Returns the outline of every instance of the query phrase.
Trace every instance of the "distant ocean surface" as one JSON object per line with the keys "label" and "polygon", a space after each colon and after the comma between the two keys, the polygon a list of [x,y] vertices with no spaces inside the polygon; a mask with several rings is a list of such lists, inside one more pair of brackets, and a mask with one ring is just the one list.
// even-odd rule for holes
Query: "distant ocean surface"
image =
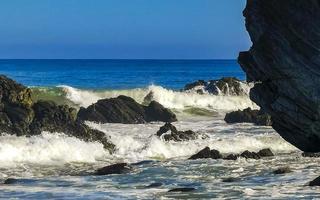
{"label": "distant ocean surface", "polygon": [[128,89],[146,87],[153,84],[172,89],[182,89],[185,84],[201,79],[207,80],[218,79],[225,76],[236,77],[240,79],[245,79],[245,75],[238,64],[236,60],[0,60],[0,74],[4,74],[23,84],[30,86],[49,86],[66,85],[77,88],[96,89]]}

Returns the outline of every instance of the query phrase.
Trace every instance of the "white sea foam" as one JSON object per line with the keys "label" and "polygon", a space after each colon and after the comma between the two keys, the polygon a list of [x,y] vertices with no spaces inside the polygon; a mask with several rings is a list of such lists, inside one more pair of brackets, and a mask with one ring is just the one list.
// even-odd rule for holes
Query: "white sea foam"
{"label": "white sea foam", "polygon": [[257,108],[256,104],[251,101],[248,96],[231,96],[213,95],[207,94],[199,95],[201,94],[183,92],[175,91],[163,88],[164,87],[152,85],[145,89],[117,90],[108,90],[100,91],[84,90],[75,88],[68,86],[61,86],[66,93],[66,97],[77,105],[86,107],[98,101],[99,99],[116,97],[120,95],[124,95],[129,96],[135,99],[138,103],[143,103],[145,97],[150,93],[152,93],[152,99],[150,100],[155,100],[166,107],[172,109],[184,109],[190,107],[201,108],[210,110],[223,111],[229,111],[241,109],[244,109],[248,107]]}
{"label": "white sea foam", "polygon": [[19,137],[11,135],[2,135],[0,141],[0,166],[13,165],[21,163],[55,164],[65,163],[70,162],[96,162],[97,160],[105,158],[110,154],[104,149],[102,144],[95,142],[90,143],[82,141],[78,139],[73,137],[69,137],[63,134],[43,132],[41,135],[29,137]]}

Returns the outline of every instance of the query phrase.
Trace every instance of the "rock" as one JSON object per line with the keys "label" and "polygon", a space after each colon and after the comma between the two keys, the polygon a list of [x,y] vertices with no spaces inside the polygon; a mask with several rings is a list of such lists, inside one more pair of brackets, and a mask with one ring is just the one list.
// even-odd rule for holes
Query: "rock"
{"label": "rock", "polygon": [[189,192],[194,191],[197,189],[193,188],[175,188],[168,191],[169,192]]}
{"label": "rock", "polygon": [[19,180],[14,178],[9,178],[5,180],[4,183],[5,184],[15,184],[19,182]]}
{"label": "rock", "polygon": [[222,159],[226,160],[236,160],[241,156],[237,154],[230,154],[228,155]]}
{"label": "rock", "polygon": [[290,173],[293,171],[288,167],[281,167],[279,168],[272,173],[276,174],[281,174]]}
{"label": "rock", "polygon": [[320,47],[320,29],[320,6],[318,0],[300,1],[282,1],[276,0],[258,1],[248,0],[244,15],[246,19],[246,26],[251,38],[253,44],[249,51],[240,53],[238,61],[245,72],[247,76],[247,80],[256,83],[250,94],[250,98],[255,102],[267,113],[271,115],[274,129],[287,141],[303,151],[308,152],[320,152],[320,114],[319,110],[320,104],[320,55],[319,51]]}
{"label": "rock", "polygon": [[226,114],[225,118],[223,119],[228,123],[253,123],[257,125],[267,126],[271,126],[272,124],[271,117],[267,114],[263,113],[262,111],[256,110],[252,110],[251,108],[247,108],[242,111],[238,110],[239,111],[234,111]]}
{"label": "rock", "polygon": [[320,153],[305,152],[304,152],[302,154],[303,157],[312,157],[316,158],[320,157]]}
{"label": "rock", "polygon": [[154,182],[156,183],[151,183],[151,184],[145,187],[146,188],[154,188],[161,187],[163,184],[159,182]]}
{"label": "rock", "polygon": [[209,81],[199,80],[195,82],[185,85],[184,90],[184,91],[191,92],[195,92],[199,94],[202,94],[207,93],[215,95],[225,95],[242,96],[247,96],[251,86],[246,83],[241,81],[236,78],[232,77],[225,77],[218,80],[211,80]]}
{"label": "rock", "polygon": [[94,174],[97,175],[103,175],[118,174],[122,174],[126,173],[130,171],[130,166],[126,163],[117,163],[119,164],[115,164],[104,167],[97,170],[96,171]]}
{"label": "rock", "polygon": [[[163,137],[163,139],[166,141],[175,141],[177,142],[182,141],[186,141],[198,139],[199,135],[196,133],[190,130],[186,131],[178,131],[175,126],[174,126],[170,123],[166,123],[164,126],[160,127],[160,128],[156,135],[160,137],[164,136]],[[204,136],[203,137],[204,139]]]}
{"label": "rock", "polygon": [[67,135],[76,137],[86,141],[98,141],[102,143],[107,150],[113,152],[115,146],[111,143],[104,133],[97,130],[90,129],[89,127],[81,122],[76,120],[76,110],[66,105],[57,106],[54,102],[48,101],[43,101],[33,102],[31,96],[32,95],[31,90],[20,84],[4,76],[0,76],[0,132],[5,132],[9,134],[20,136],[24,135],[29,136],[41,134],[42,131],[57,132],[62,132]]}
{"label": "rock", "polygon": [[230,183],[239,181],[240,179],[239,178],[229,177],[227,178],[222,179],[222,182]]}
{"label": "rock", "polygon": [[320,186],[320,177],[317,177],[317,178],[310,182],[309,181],[309,186]]}
{"label": "rock", "polygon": [[222,156],[219,151],[212,149],[211,151],[209,147],[206,147],[194,155],[192,155],[189,159],[193,160],[198,159],[205,159],[209,158],[214,159],[221,159],[222,157]]}
{"label": "rock", "polygon": [[257,154],[261,157],[270,157],[274,156],[273,152],[268,148],[267,149],[263,149],[258,152]]}
{"label": "rock", "polygon": [[159,103],[155,101],[151,101],[151,103],[143,110],[145,110],[146,120],[147,122],[156,121],[169,122],[173,122],[177,121],[176,115],[170,110],[164,107]]}
{"label": "rock", "polygon": [[244,151],[240,156],[245,158],[248,159],[260,159],[261,157],[257,154],[259,153],[251,152],[247,150],[248,151]]}
{"label": "rock", "polygon": [[160,104],[154,101],[151,102],[148,106],[144,106],[139,104],[132,98],[121,95],[120,97],[100,100],[98,102],[91,105],[87,108],[80,108],[78,115],[78,119],[82,121],[92,121],[102,123],[113,123],[136,124],[140,124],[149,122],[153,121],[157,121],[172,122],[177,121],[176,115],[169,110],[165,108]]}

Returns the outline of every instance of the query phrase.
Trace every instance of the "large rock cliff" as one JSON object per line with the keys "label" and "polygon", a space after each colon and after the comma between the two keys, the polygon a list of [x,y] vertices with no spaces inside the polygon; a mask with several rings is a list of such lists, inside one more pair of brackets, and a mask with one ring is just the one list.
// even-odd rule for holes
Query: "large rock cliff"
{"label": "large rock cliff", "polygon": [[239,63],[246,72],[248,81],[252,81],[256,83],[250,94],[251,99],[264,109],[268,113],[272,116],[273,127],[283,138],[303,151],[314,152],[320,152],[320,0],[247,0],[247,6],[244,11],[244,15],[246,19],[246,26],[251,38],[253,44],[250,50],[246,52],[241,52],[239,56]]}

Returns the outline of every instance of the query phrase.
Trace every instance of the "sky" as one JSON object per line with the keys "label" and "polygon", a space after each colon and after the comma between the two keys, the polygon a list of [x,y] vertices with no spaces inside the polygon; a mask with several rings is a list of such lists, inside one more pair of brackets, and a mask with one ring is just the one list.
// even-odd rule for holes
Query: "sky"
{"label": "sky", "polygon": [[11,59],[52,59],[56,58],[67,59],[74,59],[78,58],[85,59],[235,59],[240,51],[247,50],[251,44],[249,37],[245,29],[242,11],[245,6],[245,0],[107,0],[0,0],[0,58]]}

